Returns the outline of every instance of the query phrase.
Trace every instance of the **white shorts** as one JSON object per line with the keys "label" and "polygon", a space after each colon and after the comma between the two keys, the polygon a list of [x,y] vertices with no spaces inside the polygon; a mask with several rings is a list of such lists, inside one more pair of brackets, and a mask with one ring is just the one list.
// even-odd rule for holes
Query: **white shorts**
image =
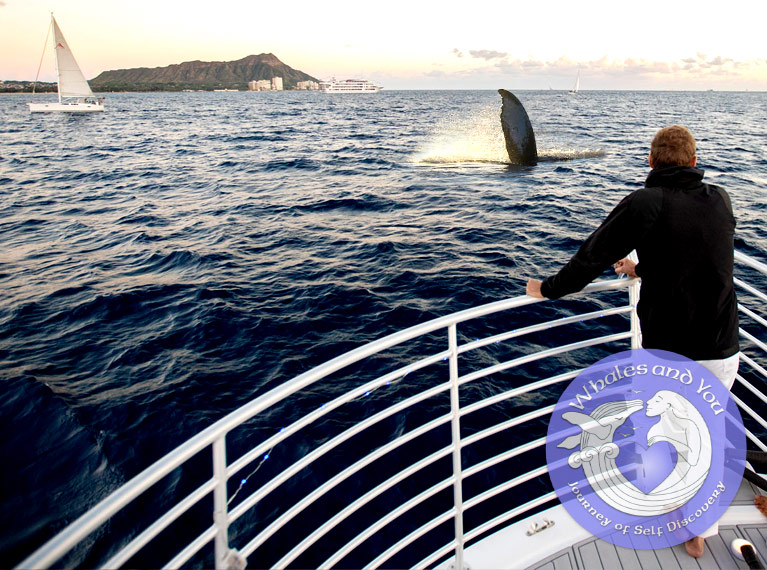
{"label": "white shorts", "polygon": [[696,362],[702,365],[714,374],[729,390],[733,385],[739,366],[739,359],[740,353],[737,353],[727,358],[715,360],[704,360]]}
{"label": "white shorts", "polygon": [[[740,353],[737,353],[725,359],[696,361],[714,374],[726,386],[728,390],[732,388],[739,366],[739,359]],[[699,535],[704,539],[718,534],[718,522],[716,522],[711,526]]]}

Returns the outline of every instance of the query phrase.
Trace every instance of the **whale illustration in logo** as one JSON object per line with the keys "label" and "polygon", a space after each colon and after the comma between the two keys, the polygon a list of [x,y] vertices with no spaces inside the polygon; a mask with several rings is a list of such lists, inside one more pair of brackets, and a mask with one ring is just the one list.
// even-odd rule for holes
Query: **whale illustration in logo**
{"label": "whale illustration in logo", "polygon": [[600,405],[589,415],[578,412],[567,412],[562,414],[562,418],[575,425],[579,426],[582,430],[581,434],[570,436],[557,446],[570,449],[581,443],[581,450],[589,447],[597,447],[603,444],[612,442],[615,431],[622,425],[630,415],[644,408],[644,404],[640,399],[628,401],[615,401]]}
{"label": "whale illustration in logo", "polygon": [[[568,449],[580,447],[569,456],[568,465],[574,469],[582,468],[591,487],[604,502],[625,513],[643,516],[655,516],[673,511],[691,499],[703,485],[711,467],[712,457],[711,439],[708,427],[700,413],[686,398],[674,392],[663,389],[647,400],[646,408],[642,400],[620,400],[608,402],[597,407],[589,414],[574,412],[564,412],[561,418],[581,428],[581,433],[566,438],[557,446]],[[676,451],[676,463],[667,477],[647,494],[626,478],[614,461],[620,451],[613,439],[615,432],[630,415],[644,408],[648,417],[659,417],[659,421],[650,428],[647,435],[647,448],[658,442],[668,442]]]}

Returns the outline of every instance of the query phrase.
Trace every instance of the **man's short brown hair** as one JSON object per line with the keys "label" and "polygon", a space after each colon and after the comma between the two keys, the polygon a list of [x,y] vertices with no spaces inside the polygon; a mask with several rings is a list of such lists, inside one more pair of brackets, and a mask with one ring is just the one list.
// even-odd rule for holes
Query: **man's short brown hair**
{"label": "man's short brown hair", "polygon": [[657,132],[651,144],[651,150],[650,155],[653,168],[661,168],[673,166],[690,166],[696,155],[696,144],[693,136],[688,129],[680,125],[674,125],[662,129]]}

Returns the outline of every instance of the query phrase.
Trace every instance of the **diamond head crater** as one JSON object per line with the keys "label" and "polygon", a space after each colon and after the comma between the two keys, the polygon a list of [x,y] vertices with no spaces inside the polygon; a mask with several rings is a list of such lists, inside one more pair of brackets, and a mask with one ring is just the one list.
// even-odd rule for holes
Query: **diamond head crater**
{"label": "diamond head crater", "polygon": [[[276,78],[282,80],[282,90],[300,89],[302,82],[320,82],[317,78],[288,66],[271,53],[257,55],[251,55],[237,61],[218,62],[193,61],[153,68],[136,68],[105,71],[89,81],[91,88],[97,92],[143,91],[224,90],[244,90],[253,89],[251,82],[271,82]],[[33,81],[4,81],[0,91],[10,92],[31,91]],[[45,84],[37,83],[37,91],[56,90],[55,84]]]}
{"label": "diamond head crater", "polygon": [[154,68],[140,68],[105,71],[90,81],[93,91],[165,91],[229,89],[248,90],[248,82],[282,78],[283,89],[295,89],[298,82],[311,81],[318,82],[319,80],[301,71],[294,69],[280,61],[274,54],[251,55],[239,60],[226,62],[212,62],[194,61]]}

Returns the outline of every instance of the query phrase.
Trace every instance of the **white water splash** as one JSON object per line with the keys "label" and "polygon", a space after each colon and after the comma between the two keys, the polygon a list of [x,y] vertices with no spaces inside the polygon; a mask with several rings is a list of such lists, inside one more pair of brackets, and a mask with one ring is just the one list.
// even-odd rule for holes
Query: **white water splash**
{"label": "white water splash", "polygon": [[600,158],[606,156],[606,152],[601,149],[592,149],[588,148],[582,149],[577,149],[556,147],[544,148],[539,147],[538,152],[539,162],[559,161],[563,161],[579,159]]}
{"label": "white water splash", "polygon": [[[500,110],[498,106],[487,106],[467,116],[457,112],[450,113],[435,126],[435,130],[427,142],[414,157],[413,161],[417,164],[455,164],[476,162],[510,164],[500,122]],[[606,153],[601,149],[580,149],[563,147],[556,141],[547,142],[545,138],[537,138],[539,162],[543,162],[595,158],[603,157]]]}
{"label": "white water splash", "polygon": [[500,123],[498,106],[487,106],[467,116],[458,111],[448,114],[435,127],[435,131],[423,147],[414,157],[414,163],[435,164],[477,162],[509,163]]}

